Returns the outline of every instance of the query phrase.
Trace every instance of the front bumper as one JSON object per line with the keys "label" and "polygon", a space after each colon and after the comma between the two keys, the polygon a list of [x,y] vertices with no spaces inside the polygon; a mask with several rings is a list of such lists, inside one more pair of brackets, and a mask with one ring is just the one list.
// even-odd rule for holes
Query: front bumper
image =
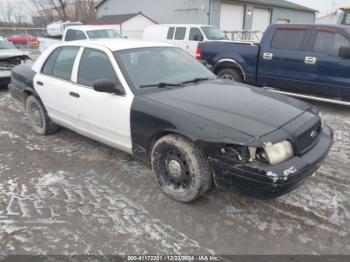
{"label": "front bumper", "polygon": [[216,186],[221,190],[226,191],[237,191],[242,194],[259,198],[271,198],[280,196],[293,190],[302,184],[306,179],[317,171],[328,154],[333,142],[333,132],[328,126],[324,125],[318,143],[307,153],[300,157],[296,156],[280,164],[272,166],[271,165],[259,163],[245,164],[232,166],[220,160],[216,159],[210,158],[210,162],[214,172],[214,178]]}

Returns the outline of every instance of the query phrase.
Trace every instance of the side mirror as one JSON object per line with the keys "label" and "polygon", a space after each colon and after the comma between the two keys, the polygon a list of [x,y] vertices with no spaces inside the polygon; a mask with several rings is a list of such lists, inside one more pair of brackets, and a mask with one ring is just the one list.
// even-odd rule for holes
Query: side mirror
{"label": "side mirror", "polygon": [[346,59],[350,59],[350,47],[340,47],[339,53],[339,57],[345,58]]}
{"label": "side mirror", "polygon": [[121,84],[116,84],[114,81],[106,79],[99,79],[101,80],[96,80],[93,84],[93,89],[97,92],[108,93],[110,94],[125,95],[125,92]]}

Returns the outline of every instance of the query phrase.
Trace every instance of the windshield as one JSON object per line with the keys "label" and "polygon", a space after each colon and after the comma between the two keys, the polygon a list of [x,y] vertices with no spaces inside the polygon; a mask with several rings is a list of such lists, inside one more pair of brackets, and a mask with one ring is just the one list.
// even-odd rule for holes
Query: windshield
{"label": "windshield", "polygon": [[206,68],[186,52],[180,49],[172,47],[152,47],[119,51],[115,52],[116,59],[123,70],[127,79],[131,82],[133,87],[137,89],[157,87],[157,85],[166,87],[184,83],[189,81],[204,80],[216,79],[215,75]]}
{"label": "windshield", "polygon": [[221,32],[218,28],[211,26],[205,26],[200,28],[202,29],[202,30],[206,36],[208,40],[224,40],[226,39],[224,33]]}
{"label": "windshield", "polygon": [[99,29],[101,30],[97,30],[87,31],[87,33],[90,39],[110,38],[119,38],[121,37],[119,33],[116,30],[112,29]]}
{"label": "windshield", "polygon": [[16,49],[11,43],[6,40],[2,38],[0,38],[0,49]]}

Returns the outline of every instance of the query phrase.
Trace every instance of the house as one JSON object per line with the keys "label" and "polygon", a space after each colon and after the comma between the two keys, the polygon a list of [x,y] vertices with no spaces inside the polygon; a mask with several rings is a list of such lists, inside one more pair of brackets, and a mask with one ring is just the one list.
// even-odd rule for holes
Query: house
{"label": "house", "polygon": [[315,23],[318,24],[337,24],[339,22],[340,16],[339,14],[334,13],[332,14],[325,15],[317,18],[316,19]]}
{"label": "house", "polygon": [[108,15],[107,14],[97,18],[96,22],[92,24],[105,25],[115,25],[122,35],[128,38],[142,38],[143,32],[146,27],[157,24],[157,22],[140,12],[137,13]]}
{"label": "house", "polygon": [[264,31],[269,24],[274,23],[314,23],[315,19],[316,10],[312,9],[283,0],[181,0],[149,0],[145,1],[135,0],[101,0],[96,4],[97,17],[101,17],[109,15],[115,15],[133,13],[141,11],[159,23],[177,23],[200,24],[209,24],[217,26],[224,31],[245,30]]}

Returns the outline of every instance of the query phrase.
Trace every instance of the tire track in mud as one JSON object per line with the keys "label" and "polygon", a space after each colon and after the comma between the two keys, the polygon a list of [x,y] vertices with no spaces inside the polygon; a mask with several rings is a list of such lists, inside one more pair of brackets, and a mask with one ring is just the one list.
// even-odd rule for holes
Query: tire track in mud
{"label": "tire track in mud", "polygon": [[[9,179],[6,184],[1,181],[0,190],[2,211],[0,215],[0,246],[17,247],[16,252],[32,252],[43,251],[44,246],[37,243],[34,238],[40,236],[40,240],[45,243],[55,243],[54,249],[47,248],[44,253],[53,253],[59,250],[67,255],[81,252],[88,249],[94,254],[110,252],[114,254],[133,253],[142,254],[146,252],[156,253],[179,254],[186,252],[192,254],[203,253],[201,254],[213,253],[213,251],[202,247],[195,241],[156,218],[152,217],[149,212],[128,198],[120,192],[116,192],[93,178],[99,175],[92,171],[87,174],[73,174],[62,171],[48,173],[41,170],[36,170],[39,177],[31,178],[28,182],[23,178]],[[89,241],[96,237],[104,239],[105,243],[95,248]],[[123,241],[113,241],[121,237]],[[89,230],[80,227],[86,226]]]}
{"label": "tire track in mud", "polygon": [[[128,155],[79,136],[67,130],[63,130],[54,136],[40,137],[33,134],[22,122],[14,123],[13,118],[13,113],[22,112],[9,99],[9,94],[0,95],[0,108],[6,109],[0,111],[1,116],[10,121],[3,121],[0,127],[0,139],[2,148],[12,148],[14,144],[25,145],[21,155],[31,155],[32,163],[23,174],[15,174],[13,162],[11,166],[5,164],[13,155],[0,149],[0,211],[0,245],[10,252],[22,253],[79,254],[85,253],[96,254],[140,254],[151,253],[180,254],[184,252],[192,254],[204,254],[213,253],[212,250],[202,247],[194,240],[159,219],[154,217],[141,205],[126,196],[135,190],[121,181],[115,186],[109,186],[104,179],[108,176],[113,177],[108,172],[102,176],[93,169],[88,170],[82,166],[81,172],[76,171],[49,170],[39,169],[34,166],[37,155],[61,154],[63,158],[75,158],[74,161],[90,162],[103,161],[122,173],[131,172],[138,172],[144,168],[143,164],[131,163]],[[14,124],[24,127],[25,131],[13,129]],[[95,239],[103,239],[102,243],[94,244]],[[19,115],[21,121],[27,122],[23,115]],[[116,161],[119,156],[122,160]]]}

